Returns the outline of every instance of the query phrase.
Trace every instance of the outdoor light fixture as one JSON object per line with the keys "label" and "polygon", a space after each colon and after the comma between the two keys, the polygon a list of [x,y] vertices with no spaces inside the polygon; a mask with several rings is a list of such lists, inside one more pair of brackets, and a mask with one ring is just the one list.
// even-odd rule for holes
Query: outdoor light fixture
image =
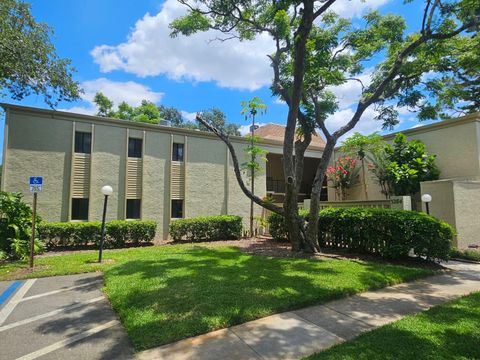
{"label": "outdoor light fixture", "polygon": [[426,211],[429,216],[429,204],[432,200],[432,196],[429,194],[423,194],[421,197],[422,202],[424,202],[426,206]]}
{"label": "outdoor light fixture", "polygon": [[108,185],[106,185],[102,187],[101,191],[104,196],[104,203],[102,220],[101,233],[101,240],[99,250],[99,257],[98,262],[101,263],[102,261],[102,256],[103,246],[105,238],[105,225],[106,215],[108,196],[112,195],[113,191],[112,187]]}

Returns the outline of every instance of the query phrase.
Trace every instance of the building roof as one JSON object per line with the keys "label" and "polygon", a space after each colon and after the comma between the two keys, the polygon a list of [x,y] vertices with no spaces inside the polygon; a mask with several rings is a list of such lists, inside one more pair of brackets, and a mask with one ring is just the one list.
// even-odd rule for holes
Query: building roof
{"label": "building roof", "polygon": [[[279,141],[283,142],[285,134],[285,126],[276,124],[269,124],[262,126],[255,130],[255,135],[256,135],[263,139],[267,139]],[[321,148],[324,148],[326,144],[322,137],[316,134],[316,136],[312,136],[312,140],[310,146]]]}

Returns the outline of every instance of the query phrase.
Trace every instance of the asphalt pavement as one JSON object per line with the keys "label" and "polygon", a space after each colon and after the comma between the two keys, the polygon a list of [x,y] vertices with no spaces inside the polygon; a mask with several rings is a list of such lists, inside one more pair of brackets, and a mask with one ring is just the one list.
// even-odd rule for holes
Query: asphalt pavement
{"label": "asphalt pavement", "polygon": [[82,359],[86,360],[109,359],[134,359],[132,346],[116,314],[102,291],[103,283],[102,274],[95,273],[14,281],[0,282],[0,360],[55,359]]}

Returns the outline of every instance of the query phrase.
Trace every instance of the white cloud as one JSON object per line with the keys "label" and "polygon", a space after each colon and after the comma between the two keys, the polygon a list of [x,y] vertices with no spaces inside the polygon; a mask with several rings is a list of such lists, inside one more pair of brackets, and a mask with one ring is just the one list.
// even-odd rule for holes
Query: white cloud
{"label": "white cloud", "polygon": [[191,122],[195,122],[196,116],[196,112],[192,112],[182,111],[181,112],[182,117],[186,119],[186,120]]}
{"label": "white cloud", "polygon": [[112,81],[105,78],[101,78],[81,83],[81,87],[84,89],[85,93],[82,97],[89,102],[93,102],[94,97],[97,92],[101,92],[114,102],[114,104],[118,104],[123,101],[127,102],[129,105],[136,106],[140,105],[141,101],[145,99],[154,103],[158,103],[162,98],[164,94],[159,92],[155,92],[148,87],[139,83],[131,81],[121,82]]}
{"label": "white cloud", "polygon": [[[250,126],[252,125],[241,125],[239,128],[239,129],[241,136],[245,136],[250,133]],[[267,123],[255,123],[260,127],[267,125]]]}
{"label": "white cloud", "polygon": [[98,78],[98,79],[86,81],[81,83],[80,86],[84,91],[82,98],[86,104],[85,106],[77,106],[67,109],[61,109],[61,110],[83,114],[92,115],[96,113],[96,107],[93,101],[96,93],[101,92],[106,96],[113,101],[114,105],[117,105],[123,101],[127,102],[130,106],[136,106],[140,105],[141,101],[145,99],[157,103],[161,100],[164,94],[160,92],[156,92],[146,86],[133,81],[121,82],[114,81],[104,78]]}
{"label": "white cloud", "polygon": [[329,8],[334,11],[341,16],[345,18],[358,17],[362,16],[366,11],[376,9],[386,4],[389,0],[367,0],[363,1],[359,0],[338,0]]}
{"label": "white cloud", "polygon": [[[98,45],[91,52],[95,62],[100,65],[101,72],[110,72],[118,69],[142,77],[164,75],[175,80],[199,81],[203,82],[212,81],[221,87],[254,90],[258,89],[271,83],[272,73],[267,55],[274,51],[274,43],[268,35],[262,34],[253,41],[241,41],[234,39],[224,42],[211,40],[221,37],[226,37],[217,32],[211,31],[200,33],[187,37],[181,35],[175,38],[171,38],[169,24],[176,18],[185,14],[187,8],[174,0],[166,0],[157,15],[145,14],[143,18],[137,21],[125,42],[115,45]],[[343,17],[353,17],[362,15],[367,9],[375,9],[385,4],[389,0],[371,0],[361,1],[339,0],[331,7]]]}
{"label": "white cloud", "polygon": [[115,70],[122,70],[143,77],[163,74],[174,80],[205,81],[213,81],[222,87],[254,90],[270,84],[272,75],[266,55],[272,52],[274,43],[267,35],[261,35],[254,41],[239,41],[235,39],[224,42],[210,40],[222,35],[212,31],[195,34],[189,37],[181,36],[171,38],[169,25],[171,21],[185,13],[186,7],[180,4],[175,0],[166,0],[159,13],[155,15],[146,14],[142,19],[138,20],[125,42],[115,46],[101,45],[94,48],[91,53],[103,72],[109,72]]}
{"label": "white cloud", "polygon": [[355,76],[356,80],[357,79],[361,81],[354,80],[350,80],[341,85],[329,88],[335,95],[339,103],[340,110],[348,108],[358,102],[360,98],[362,91],[362,86],[368,86],[370,82],[373,69],[367,69],[363,74]]}
{"label": "white cloud", "polygon": [[[365,135],[381,130],[381,122],[374,120],[374,118],[378,113],[370,106],[363,114],[360,120],[355,127],[351,131],[347,132],[344,136],[340,138],[340,141],[344,140],[350,136],[355,132],[359,132]],[[351,119],[354,114],[354,112],[351,108],[347,108],[339,111],[329,117],[326,122],[327,129],[331,132],[337,131],[340,127],[344,125]]]}

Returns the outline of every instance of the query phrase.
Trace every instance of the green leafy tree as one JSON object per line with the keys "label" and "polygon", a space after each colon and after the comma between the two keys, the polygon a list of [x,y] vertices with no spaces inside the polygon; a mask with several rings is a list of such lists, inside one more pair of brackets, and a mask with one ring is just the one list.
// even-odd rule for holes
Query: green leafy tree
{"label": "green leafy tree", "polygon": [[[337,0],[272,1],[262,0],[231,1],[221,0],[178,0],[187,7],[188,14],[171,22],[172,36],[192,34],[213,29],[225,34],[223,40],[234,37],[248,42],[261,34],[269,35],[276,50],[269,57],[273,72],[272,93],[286,102],[288,111],[283,149],[284,172],[286,192],[283,208],[265,202],[244,186],[234,148],[225,134],[211,126],[211,130],[226,143],[232,155],[237,181],[246,196],[268,209],[284,216],[293,250],[319,252],[318,227],[321,189],[325,173],[338,139],[354,128],[362,118],[366,110],[373,107],[377,110],[377,118],[386,129],[398,123],[397,104],[420,111],[423,117],[436,115],[429,109],[424,83],[425,74],[442,71],[439,65],[445,56],[451,56],[455,40],[476,35],[480,21],[480,2],[472,0],[451,0],[447,4],[439,0],[424,0],[421,18],[415,30],[399,15],[370,12],[364,15],[362,24],[355,24],[328,10]],[[304,156],[315,128],[319,128],[327,141],[312,185],[310,211],[307,222],[298,215],[298,197],[303,175]],[[346,124],[332,131],[325,126],[325,120],[338,110],[338,101],[330,87],[358,81],[363,85],[361,96]],[[364,67],[374,57],[378,62],[371,74],[365,73]],[[361,82],[360,74],[370,77],[368,83]],[[302,138],[296,137],[299,127]]]}
{"label": "green leafy tree", "polygon": [[356,132],[344,141],[342,143],[340,150],[344,154],[355,157],[360,160],[361,164],[362,181],[364,189],[365,199],[368,200],[368,188],[366,180],[366,174],[365,159],[368,154],[375,154],[382,149],[386,145],[381,135],[377,131],[369,135],[363,135],[358,132]]}
{"label": "green leafy tree", "polygon": [[114,111],[113,110],[113,101],[112,101],[101,92],[97,92],[95,95],[93,102],[96,104],[97,108],[97,114],[98,116],[109,117],[115,117],[116,115]]}
{"label": "green leafy tree", "polygon": [[158,107],[152,102],[147,100],[142,100],[141,105],[135,108],[134,108],[132,120],[138,122],[143,122],[153,124],[157,124],[160,122],[161,118],[160,112]]}
{"label": "green leafy tree", "polygon": [[369,171],[374,175],[376,181],[380,187],[382,194],[384,194],[387,199],[389,199],[393,192],[392,188],[391,179],[388,170],[390,162],[384,149],[382,149],[368,156],[368,167]]}
{"label": "green leafy tree", "polygon": [[420,191],[420,182],[427,181],[438,180],[440,172],[435,163],[436,155],[429,155],[426,151],[426,145],[422,142],[418,140],[407,141],[405,134],[399,133],[395,137],[393,146],[388,144],[385,148],[385,152],[389,163],[387,167],[387,177],[394,195],[414,195]]}
{"label": "green leafy tree", "polygon": [[71,101],[79,98],[79,84],[72,79],[74,70],[71,66],[71,61],[67,59],[62,59],[56,54],[56,50],[50,39],[53,30],[44,23],[37,23],[31,13],[29,4],[20,0],[1,0],[0,5],[0,96],[8,94],[15,100],[20,100],[32,94],[43,95],[45,102],[52,107],[57,105],[59,101]]}
{"label": "green leafy tree", "polygon": [[185,126],[185,122],[181,114],[177,109],[173,107],[169,107],[162,105],[161,104],[158,108],[159,110],[161,119],[166,120],[171,122],[172,126],[177,127],[183,127]]}
{"label": "green leafy tree", "polygon": [[125,120],[130,120],[134,117],[135,109],[127,103],[124,101],[118,105],[118,108],[114,115],[114,117]]}

